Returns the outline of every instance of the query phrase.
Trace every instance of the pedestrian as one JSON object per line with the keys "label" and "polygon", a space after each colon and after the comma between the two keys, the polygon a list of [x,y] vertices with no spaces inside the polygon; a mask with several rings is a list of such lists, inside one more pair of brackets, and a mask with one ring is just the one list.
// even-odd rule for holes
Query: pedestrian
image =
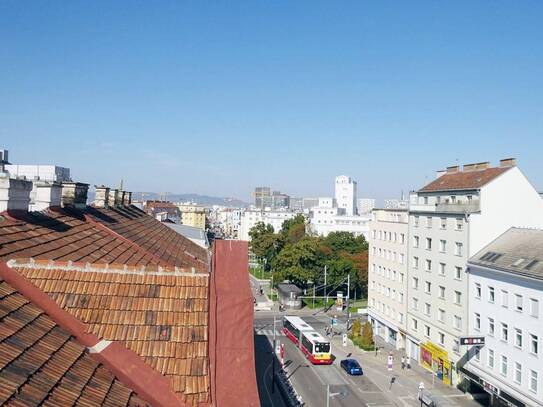
{"label": "pedestrian", "polygon": [[406,357],[402,356],[401,361],[401,367],[403,371],[405,368],[405,358]]}
{"label": "pedestrian", "polygon": [[407,369],[410,369],[411,367],[410,362],[410,358],[406,357],[406,365]]}
{"label": "pedestrian", "polygon": [[255,297],[253,297],[254,302],[255,306],[257,302]]}

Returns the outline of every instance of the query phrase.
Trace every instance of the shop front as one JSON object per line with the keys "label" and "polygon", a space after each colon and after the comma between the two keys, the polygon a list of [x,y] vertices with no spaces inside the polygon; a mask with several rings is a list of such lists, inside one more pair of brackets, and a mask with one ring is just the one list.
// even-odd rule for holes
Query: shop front
{"label": "shop front", "polygon": [[452,382],[452,375],[451,362],[449,359],[447,351],[432,342],[427,342],[420,345],[420,365],[427,369],[435,374],[437,378],[450,386]]}

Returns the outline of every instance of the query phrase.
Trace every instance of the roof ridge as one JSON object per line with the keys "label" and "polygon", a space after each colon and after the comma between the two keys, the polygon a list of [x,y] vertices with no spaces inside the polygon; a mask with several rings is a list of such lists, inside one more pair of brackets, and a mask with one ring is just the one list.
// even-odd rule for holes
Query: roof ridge
{"label": "roof ridge", "polygon": [[44,260],[29,258],[17,258],[8,260],[7,265],[12,268],[45,269],[50,269],[70,271],[122,274],[140,275],[175,276],[204,277],[208,277],[209,273],[197,272],[195,268],[191,266],[190,271],[185,268],[181,268],[176,266],[131,266],[119,263],[97,263],[83,262]]}

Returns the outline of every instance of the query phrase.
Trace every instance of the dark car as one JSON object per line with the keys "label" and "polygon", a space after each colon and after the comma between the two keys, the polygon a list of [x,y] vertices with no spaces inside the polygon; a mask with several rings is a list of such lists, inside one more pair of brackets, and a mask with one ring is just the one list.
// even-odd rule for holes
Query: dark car
{"label": "dark car", "polygon": [[352,375],[363,375],[363,371],[359,363],[354,359],[345,359],[340,362],[341,367],[349,374]]}

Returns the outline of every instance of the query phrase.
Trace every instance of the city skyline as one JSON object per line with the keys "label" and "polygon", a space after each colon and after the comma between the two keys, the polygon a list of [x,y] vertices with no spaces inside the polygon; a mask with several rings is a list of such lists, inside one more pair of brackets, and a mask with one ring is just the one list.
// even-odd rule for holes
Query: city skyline
{"label": "city skyline", "polygon": [[0,5],[0,35],[10,39],[1,50],[0,83],[4,97],[0,99],[0,139],[15,163],[51,163],[71,168],[74,179],[90,183],[115,185],[120,175],[131,190],[231,196],[249,201],[253,187],[266,184],[295,196],[329,196],[334,176],[346,174],[359,181],[359,196],[383,200],[420,187],[433,178],[435,171],[450,165],[517,157],[520,167],[538,190],[543,190],[538,151],[543,149],[542,125],[543,81],[539,71],[543,58],[542,4],[472,4],[437,5],[431,2],[392,7],[382,4],[345,3],[342,8],[332,8],[326,3],[239,3],[232,5],[164,2],[127,9],[123,5],[72,3],[43,6],[5,2]]}

